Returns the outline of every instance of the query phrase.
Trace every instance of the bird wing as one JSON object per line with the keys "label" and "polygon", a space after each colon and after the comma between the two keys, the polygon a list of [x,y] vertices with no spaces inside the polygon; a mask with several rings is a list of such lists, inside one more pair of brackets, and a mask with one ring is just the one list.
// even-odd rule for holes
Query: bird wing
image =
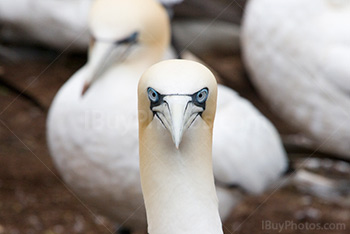
{"label": "bird wing", "polygon": [[350,61],[350,36],[348,44],[340,44],[330,45],[327,50],[327,54],[325,57],[326,59],[319,65],[324,69],[324,73],[325,78],[336,85],[340,89],[350,95],[350,65],[349,67]]}
{"label": "bird wing", "polygon": [[213,163],[215,179],[220,182],[230,185],[238,185],[248,192],[255,193],[261,192],[272,182],[277,179],[287,166],[287,158],[277,131],[269,121],[261,114],[256,110],[252,104],[242,98],[231,89],[219,85],[218,90],[218,102],[216,118],[214,123],[213,156]]}
{"label": "bird wing", "polygon": [[[350,28],[350,7],[348,3],[344,2],[345,3],[340,2],[338,6],[331,6],[325,7],[323,12],[315,20],[315,24],[320,34],[320,45],[319,50],[321,54],[316,60],[319,62],[318,66],[328,80],[332,82],[342,90],[350,94],[350,31],[343,28]],[[310,30],[310,34],[314,31]]]}
{"label": "bird wing", "polygon": [[243,57],[252,81],[254,85],[269,104],[271,109],[288,123],[320,145],[316,149],[349,157],[350,147],[349,141],[350,137],[349,113],[350,107],[349,94],[343,91],[349,90],[349,68],[348,64],[350,31],[345,29],[350,21],[348,1],[313,1],[291,0],[280,1],[276,0],[251,0],[245,9],[245,14],[241,37]]}
{"label": "bird wing", "polygon": [[300,65],[304,66],[304,70],[329,82],[337,88],[349,94],[350,90],[350,31],[343,29],[350,27],[350,5],[346,2],[339,2],[330,4],[326,1],[316,4],[310,4],[307,8],[318,7],[320,10],[315,10],[312,14],[304,12],[304,24],[300,25],[298,21],[291,18],[283,19],[287,25],[292,25],[289,32],[289,38],[293,37],[293,43],[288,46],[294,46],[293,52],[289,53],[290,57],[300,53],[301,57],[297,60],[305,59]]}
{"label": "bird wing", "polygon": [[89,42],[89,35],[86,29],[89,10],[91,0],[77,0],[71,1],[49,0],[45,1],[37,0],[14,0],[12,1],[2,1],[0,4],[0,24],[4,25],[4,29],[0,31],[0,35],[11,42],[15,41],[24,42],[34,42],[60,49],[66,49],[85,50]]}

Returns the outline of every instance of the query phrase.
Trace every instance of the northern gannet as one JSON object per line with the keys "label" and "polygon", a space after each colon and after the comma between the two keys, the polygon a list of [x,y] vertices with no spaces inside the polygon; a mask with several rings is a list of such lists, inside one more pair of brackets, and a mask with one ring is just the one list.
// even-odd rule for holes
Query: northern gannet
{"label": "northern gannet", "polygon": [[134,230],[145,230],[146,222],[139,175],[139,170],[137,116],[137,87],[138,81],[142,74],[147,68],[160,60],[169,44],[170,30],[168,16],[164,8],[157,2],[153,0],[97,0],[92,7],[89,24],[92,40],[89,51],[88,62],[64,84],[55,97],[49,111],[47,122],[47,136],[48,144],[54,163],[64,180],[81,199],[94,207],[102,214],[121,224]]}
{"label": "northern gannet", "polygon": [[[48,145],[55,164],[65,181],[82,200],[93,206],[110,219],[134,230],[145,230],[146,221],[140,182],[137,125],[137,83],[143,72],[152,65],[160,61],[164,52],[169,45],[170,34],[168,17],[164,9],[151,0],[98,0],[93,7],[90,22],[92,40],[87,64],[71,77],[58,92],[50,109],[47,122]],[[240,193],[227,187],[238,187],[249,193],[260,193],[272,183],[277,180],[286,167],[286,157],[278,134],[272,124],[249,103],[229,88],[218,85],[218,103],[214,134],[213,155],[214,159],[213,164],[219,202],[219,208],[222,219],[226,219],[234,206],[241,198]]]}
{"label": "northern gannet", "polygon": [[215,77],[206,67],[194,61],[182,60],[167,60],[154,65],[145,72],[140,80],[138,88],[139,134],[140,162],[140,169],[141,181],[147,216],[148,228],[148,234],[176,234],[180,233],[187,234],[218,234],[223,233],[222,226],[218,210],[218,201],[215,190],[212,162],[212,135],[216,108],[217,88]]}
{"label": "northern gannet", "polygon": [[311,0],[307,1],[299,0],[250,0],[246,9],[243,22],[241,43],[243,48],[243,56],[254,85],[276,113],[302,133],[313,140],[317,149],[330,153],[337,154],[349,159],[350,153],[350,33],[350,1],[328,0]]}

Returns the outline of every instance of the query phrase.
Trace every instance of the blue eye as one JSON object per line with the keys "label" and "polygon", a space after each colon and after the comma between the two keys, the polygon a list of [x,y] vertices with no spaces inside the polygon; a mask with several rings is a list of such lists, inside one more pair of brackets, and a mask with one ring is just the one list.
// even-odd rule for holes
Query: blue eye
{"label": "blue eye", "polygon": [[148,97],[150,100],[150,101],[154,103],[159,101],[159,94],[152,88],[148,88],[147,93],[148,91]]}
{"label": "blue eye", "polygon": [[201,90],[196,94],[196,101],[201,104],[203,103],[207,100],[208,94],[208,90],[209,89],[205,88]]}

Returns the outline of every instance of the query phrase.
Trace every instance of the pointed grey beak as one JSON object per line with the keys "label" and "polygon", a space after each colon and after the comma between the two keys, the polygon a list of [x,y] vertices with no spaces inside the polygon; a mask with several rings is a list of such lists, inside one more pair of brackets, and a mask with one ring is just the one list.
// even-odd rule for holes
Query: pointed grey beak
{"label": "pointed grey beak", "polygon": [[167,128],[171,135],[176,148],[179,149],[184,134],[189,127],[194,121],[199,114],[203,109],[198,107],[194,105],[191,101],[192,100],[190,96],[180,95],[174,95],[170,96],[164,96],[164,105],[159,106],[152,109],[157,112],[157,117],[160,118],[163,125]]}
{"label": "pointed grey beak", "polygon": [[167,119],[170,124],[170,129],[169,129],[172,136],[173,141],[177,149],[178,149],[182,139],[185,130],[185,124],[187,121],[186,110],[189,103],[188,97],[180,96],[172,96],[174,97],[169,97],[167,101],[171,119]]}
{"label": "pointed grey beak", "polygon": [[[113,64],[124,61],[128,55],[131,47],[133,44],[137,43],[138,32],[135,32],[128,37],[120,40],[116,42],[110,41],[100,40],[96,40],[87,64],[87,68],[90,75],[85,82],[82,92],[82,97],[92,84]],[[124,47],[120,50],[116,50],[121,45],[127,45]]]}
{"label": "pointed grey beak", "polygon": [[89,57],[89,59],[87,65],[89,76],[86,80],[82,91],[83,96],[90,87],[102,74],[107,67],[108,64],[111,63],[110,55],[115,48],[115,44],[108,42],[100,41],[96,41],[91,54],[93,55]]}

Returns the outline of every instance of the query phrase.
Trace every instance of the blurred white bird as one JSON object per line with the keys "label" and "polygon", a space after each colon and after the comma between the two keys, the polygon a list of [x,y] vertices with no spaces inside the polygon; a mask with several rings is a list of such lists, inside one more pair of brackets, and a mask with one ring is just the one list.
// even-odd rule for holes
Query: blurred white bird
{"label": "blurred white bird", "polygon": [[350,1],[334,0],[311,0],[307,1],[299,0],[251,0],[246,8],[243,25],[241,40],[245,62],[255,86],[270,105],[273,110],[287,122],[316,142],[315,148],[323,151],[340,155],[349,159],[350,155],[350,32]]}
{"label": "blurred white bird", "polygon": [[214,120],[216,108],[217,88],[215,77],[206,67],[196,62],[185,60],[169,60],[158,63],[147,70],[140,80],[138,88],[139,134],[141,183],[147,213],[148,233],[153,234],[176,234],[180,233],[189,234],[223,234],[218,208],[218,200],[216,195],[212,165],[212,138]]}
{"label": "blurred white bird", "polygon": [[[145,230],[146,222],[139,176],[137,122],[137,104],[136,87],[141,74],[149,67],[160,60],[169,44],[170,31],[168,18],[165,10],[152,0],[127,0],[123,1],[105,0],[97,0],[93,6],[89,24],[92,38],[87,64],[69,79],[59,91],[54,100],[50,109],[47,122],[48,143],[52,157],[65,182],[85,201],[97,208],[100,212],[120,224],[133,230]],[[248,102],[240,97],[231,89],[219,85],[218,90],[218,106],[215,124],[213,152],[214,158],[214,172],[217,185],[221,217],[225,219],[242,195],[231,187],[236,187],[247,192],[256,193],[261,192],[277,179],[286,167],[286,157],[277,132],[268,120],[263,116]]]}
{"label": "blurred white bird", "polygon": [[109,217],[123,226],[137,230],[145,230],[146,222],[139,176],[137,125],[137,84],[140,76],[151,65],[161,60],[166,48],[169,44],[169,21],[165,10],[156,2],[152,0],[98,0],[93,4],[89,25],[92,38],[87,64],[69,79],[58,92],[49,111],[47,126],[48,145],[54,161],[64,180],[80,198],[97,208],[99,212]]}

